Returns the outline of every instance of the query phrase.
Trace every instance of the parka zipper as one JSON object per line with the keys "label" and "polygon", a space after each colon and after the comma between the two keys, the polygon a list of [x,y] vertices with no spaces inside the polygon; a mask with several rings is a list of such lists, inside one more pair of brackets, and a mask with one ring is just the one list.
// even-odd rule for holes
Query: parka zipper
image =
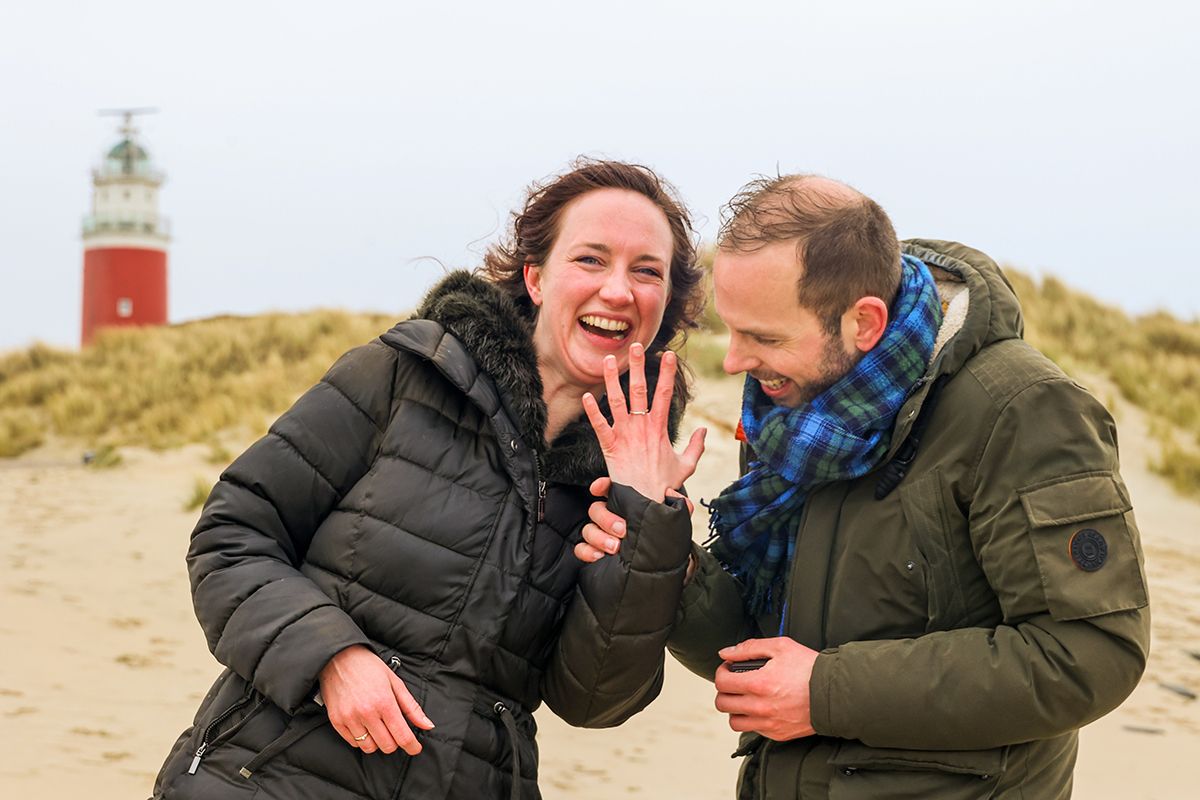
{"label": "parka zipper", "polygon": [[545,515],[545,507],[547,491],[547,483],[542,475],[543,469],[542,462],[540,454],[535,451],[535,476],[537,484],[537,521],[544,521]]}
{"label": "parka zipper", "polygon": [[232,715],[249,703],[253,695],[253,687],[248,687],[246,694],[209,723],[206,727],[199,746],[195,753],[192,761],[187,772],[191,775],[196,774],[202,758],[210,746],[210,738],[215,728],[226,720]]}

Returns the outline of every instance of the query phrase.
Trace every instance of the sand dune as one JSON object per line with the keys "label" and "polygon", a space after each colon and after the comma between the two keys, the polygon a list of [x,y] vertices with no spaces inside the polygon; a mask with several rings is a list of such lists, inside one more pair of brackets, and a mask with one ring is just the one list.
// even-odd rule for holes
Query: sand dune
{"label": "sand dune", "polygon": [[[0,464],[0,653],[0,792],[6,797],[138,798],[147,796],[157,767],[218,670],[192,615],[183,558],[188,533],[198,512],[182,510],[197,478],[214,481],[220,467],[206,463],[207,447],[190,447],[162,454],[127,449],[123,465],[107,470],[84,469],[77,449],[59,443]],[[1076,798],[1183,798],[1195,795],[1189,760],[1200,752],[1200,704],[1177,693],[1180,688],[1200,693],[1200,635],[1200,504],[1181,499],[1144,468],[1150,450],[1143,418],[1132,408],[1119,408],[1124,468],[1143,534],[1154,607],[1154,652],[1144,681],[1122,708],[1085,730],[1077,774]],[[666,687],[658,702],[622,728],[604,731],[572,730],[543,710],[539,714],[543,793],[547,798],[730,797],[738,764],[729,758],[735,738],[712,705],[712,687],[669,661]],[[709,450],[691,487],[694,496],[709,497],[735,476],[736,447],[727,429],[736,416],[738,384],[729,381],[703,383],[690,422],[710,426]]]}

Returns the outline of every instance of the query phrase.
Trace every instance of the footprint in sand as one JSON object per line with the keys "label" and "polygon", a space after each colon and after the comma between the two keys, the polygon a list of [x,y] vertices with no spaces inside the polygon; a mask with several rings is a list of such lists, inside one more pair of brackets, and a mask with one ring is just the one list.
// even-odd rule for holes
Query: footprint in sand
{"label": "footprint in sand", "polygon": [[110,626],[121,629],[128,629],[139,628],[145,625],[145,620],[135,617],[119,617],[117,618],[112,618],[108,621]]}
{"label": "footprint in sand", "polygon": [[115,762],[131,758],[133,754],[126,751],[105,751],[100,755],[106,760]]}
{"label": "footprint in sand", "polygon": [[70,729],[69,733],[76,735],[108,739],[115,738],[116,734],[104,729],[90,728],[79,726]]}
{"label": "footprint in sand", "polygon": [[4,712],[4,716],[11,717],[25,716],[31,714],[37,713],[39,709],[31,706],[21,706],[14,709]]}
{"label": "footprint in sand", "polygon": [[114,660],[118,663],[134,669],[145,669],[157,666],[161,663],[160,659],[153,656],[137,653],[126,653],[117,656]]}

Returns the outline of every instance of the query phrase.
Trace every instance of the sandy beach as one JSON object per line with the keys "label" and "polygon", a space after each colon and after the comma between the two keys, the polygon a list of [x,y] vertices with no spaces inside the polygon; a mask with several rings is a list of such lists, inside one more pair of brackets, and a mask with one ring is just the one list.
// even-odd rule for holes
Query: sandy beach
{"label": "sandy beach", "polygon": [[[57,443],[0,464],[0,586],[4,612],[0,622],[0,790],[5,798],[139,798],[148,796],[157,767],[219,669],[208,652],[192,612],[183,556],[198,511],[183,509],[197,479],[213,482],[223,466],[207,462],[208,447],[195,446],[159,453],[126,448],[122,465],[98,471],[81,466],[79,446]],[[1121,708],[1084,730],[1076,776],[1076,798],[1170,800],[1197,796],[1189,761],[1200,753],[1200,702],[1185,698],[1177,689],[1200,692],[1200,505],[1182,498],[1145,468],[1151,451],[1144,418],[1131,407],[1117,407],[1124,469],[1143,537],[1154,612],[1154,653],[1141,685]],[[539,712],[542,790],[546,798],[731,797],[738,763],[729,758],[736,739],[712,705],[713,688],[668,660],[665,692],[648,710],[618,730],[570,730],[544,709]],[[690,488],[694,496],[709,498],[736,475],[736,445],[730,433],[740,388],[736,381],[704,381],[684,431],[702,423],[710,428],[708,451]],[[697,537],[705,535],[705,514],[696,515]],[[246,445],[244,441],[227,443],[233,453]],[[1115,396],[1098,385],[1099,397]]]}

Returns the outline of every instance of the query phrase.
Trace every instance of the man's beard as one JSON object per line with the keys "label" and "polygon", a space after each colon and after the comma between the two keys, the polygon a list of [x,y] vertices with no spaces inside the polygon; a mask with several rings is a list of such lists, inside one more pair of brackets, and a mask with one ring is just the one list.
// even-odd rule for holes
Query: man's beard
{"label": "man's beard", "polygon": [[863,356],[860,352],[848,353],[842,348],[839,337],[830,334],[821,353],[820,372],[818,377],[804,384],[795,383],[802,405],[806,405],[849,373]]}

